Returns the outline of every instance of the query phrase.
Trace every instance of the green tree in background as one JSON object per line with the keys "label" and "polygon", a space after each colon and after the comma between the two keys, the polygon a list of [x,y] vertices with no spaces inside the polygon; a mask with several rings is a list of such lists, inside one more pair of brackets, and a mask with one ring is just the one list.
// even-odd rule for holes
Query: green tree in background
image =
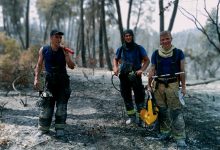
{"label": "green tree in background", "polygon": [[13,38],[18,38],[20,41],[22,48],[25,48],[24,35],[24,22],[25,18],[24,14],[26,1],[24,0],[1,0],[0,3],[1,7],[2,5],[3,23],[3,27],[6,34],[7,35]]}

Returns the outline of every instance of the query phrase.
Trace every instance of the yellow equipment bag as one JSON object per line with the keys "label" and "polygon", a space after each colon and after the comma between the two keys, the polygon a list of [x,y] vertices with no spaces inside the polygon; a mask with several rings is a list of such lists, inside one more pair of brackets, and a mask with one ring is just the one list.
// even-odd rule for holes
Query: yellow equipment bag
{"label": "yellow equipment bag", "polygon": [[140,118],[145,122],[147,126],[152,126],[150,125],[154,124],[158,117],[159,110],[158,107],[154,106],[152,102],[152,97],[150,91],[149,93],[149,97],[147,101],[147,109],[145,109],[145,108],[140,111]]}

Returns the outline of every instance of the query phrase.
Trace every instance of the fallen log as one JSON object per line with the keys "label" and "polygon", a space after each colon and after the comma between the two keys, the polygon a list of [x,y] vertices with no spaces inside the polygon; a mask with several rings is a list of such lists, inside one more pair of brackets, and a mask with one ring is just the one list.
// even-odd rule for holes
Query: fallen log
{"label": "fallen log", "polygon": [[186,86],[193,86],[197,85],[206,84],[220,80],[220,78],[214,78],[216,79],[212,79],[198,82],[194,83],[186,83]]}

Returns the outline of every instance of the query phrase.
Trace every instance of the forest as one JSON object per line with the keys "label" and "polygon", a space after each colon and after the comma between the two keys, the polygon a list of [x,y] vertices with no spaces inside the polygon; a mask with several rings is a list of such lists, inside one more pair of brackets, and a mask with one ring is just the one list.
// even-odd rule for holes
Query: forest
{"label": "forest", "polygon": [[[40,0],[12,0],[14,1],[1,0],[0,5],[2,9],[3,26],[1,28],[1,41],[0,58],[1,56],[0,68],[2,74],[9,72],[6,68],[12,68],[8,77],[22,70],[33,69],[36,62],[36,56],[40,47],[49,42],[49,32],[54,28],[62,30],[65,34],[63,42],[67,46],[73,49],[75,53],[73,57],[78,66],[82,67],[97,68],[107,68],[112,71],[112,61],[116,48],[120,46],[122,41],[120,40],[124,29],[129,28],[134,30],[136,42],[144,46],[150,55],[159,46],[158,37],[158,33],[150,26],[155,20],[151,15],[156,12],[154,8],[159,7],[159,31],[168,30],[172,31],[175,22],[176,12],[181,13],[195,24],[195,29],[180,32],[173,35],[174,44],[179,48],[183,49],[190,62],[187,66],[187,72],[197,79],[201,78],[203,79],[215,77],[220,66],[218,57],[220,52],[219,43],[220,39],[219,30],[219,1],[216,2],[216,7],[208,11],[206,4],[206,0],[200,3],[204,6],[205,16],[207,17],[206,24],[202,25],[196,15],[191,13],[181,6],[178,7],[179,0],[168,1],[164,0],[159,0],[157,4],[152,0],[139,0],[135,1],[131,0],[122,2],[117,0],[104,0],[100,1],[92,0],[69,0],[65,1],[61,0],[52,0],[48,1]],[[121,5],[128,4],[128,12],[121,12]],[[165,25],[165,15],[171,18]],[[34,15],[29,9],[35,7],[36,11]],[[127,18],[126,23],[122,23],[123,18]],[[172,16],[166,15],[168,11]],[[14,64],[19,64],[14,68]],[[197,70],[192,72],[189,70]]]}
{"label": "forest", "polygon": [[[79,134],[76,141],[86,143],[86,138],[89,134],[93,137],[88,145],[78,145],[79,149],[91,146],[97,149],[114,149],[114,140],[110,147],[106,146],[100,147],[93,143],[104,144],[97,140],[111,136],[105,132],[110,132],[115,136],[121,131],[125,137],[131,136],[125,128],[122,132],[118,127],[114,132],[114,127],[120,123],[120,117],[112,111],[116,109],[121,111],[120,104],[117,106],[115,99],[120,99],[120,95],[116,93],[110,82],[110,77],[113,67],[112,61],[115,55],[116,49],[122,45],[122,34],[124,29],[132,29],[134,32],[135,41],[146,49],[149,57],[159,46],[159,32],[166,30],[172,31],[175,24],[177,13],[180,13],[196,26],[192,29],[173,33],[173,44],[184,51],[185,57],[185,68],[189,93],[186,97],[190,102],[186,102],[192,107],[191,104],[198,106],[199,111],[210,112],[202,104],[206,104],[213,110],[209,113],[216,113],[215,110],[219,108],[219,86],[215,83],[219,83],[220,63],[220,17],[219,12],[220,0],[216,0],[216,6],[208,10],[208,0],[194,0],[199,4],[203,6],[203,13],[198,11],[194,14],[189,11],[181,5],[181,0],[86,0],[0,0],[0,11],[2,18],[2,26],[0,26],[0,124],[0,131],[4,131],[1,136],[5,137],[9,132],[6,127],[9,124],[23,124],[10,119],[6,114],[12,112],[12,116],[16,117],[16,111],[20,112],[18,116],[23,115],[20,111],[27,111],[29,115],[32,110],[36,114],[34,106],[34,102],[37,98],[36,91],[33,91],[33,86],[34,70],[38,57],[38,52],[41,46],[49,43],[49,34],[52,29],[59,29],[65,33],[62,43],[74,51],[72,58],[77,66],[76,71],[70,72],[74,88],[78,89],[72,93],[71,98],[76,97],[78,101],[72,102],[72,104],[81,107],[79,100],[94,100],[96,104],[94,107],[104,114],[113,113],[109,118],[106,125],[103,121],[102,125],[94,128],[89,122],[84,122],[81,120],[78,133],[69,133],[72,134]],[[209,149],[219,149],[219,126],[214,122],[216,133],[212,130],[210,125],[203,130],[200,126],[195,132],[190,135],[188,142],[192,149],[199,149],[204,146]],[[111,110],[101,110],[106,108],[95,95],[97,91],[89,92],[89,88],[96,86],[108,103],[114,104],[115,108],[111,107]],[[0,138],[0,149],[15,148],[19,142],[15,143],[9,138]],[[187,113],[191,114],[187,117],[189,125],[188,132],[195,131],[195,126],[203,119],[202,115],[194,121],[191,121],[189,116],[194,116],[194,110]],[[158,14],[158,31],[151,26],[155,21],[153,14]],[[205,25],[201,23],[198,17],[198,13],[206,17]],[[136,145],[128,145],[124,149],[134,148],[145,149]],[[35,127],[34,123],[37,123],[32,117],[34,124],[28,124],[28,120],[24,120],[24,124],[28,126]],[[211,131],[201,139],[200,137],[203,131]],[[20,105],[17,111],[13,110],[13,105]],[[136,129],[132,129],[132,133],[139,136]],[[76,122],[70,120],[70,124],[76,127]],[[72,117],[71,119],[75,119],[74,112],[70,110]],[[103,128],[111,124],[115,124],[108,129]],[[129,8],[125,11],[123,8],[125,4]],[[111,94],[114,97],[109,99],[107,94]],[[96,117],[94,113],[90,117],[94,119]],[[78,141],[81,135],[84,141]],[[208,102],[216,102],[217,104],[213,106],[213,104]],[[217,120],[216,116],[210,120]],[[204,93],[204,88],[209,88],[212,90],[207,89]],[[85,128],[85,133],[80,131]],[[88,128],[84,124],[90,124]],[[205,138],[211,141],[205,142]],[[156,12],[157,7],[160,12]],[[124,144],[116,143],[121,146]],[[199,141],[193,141],[194,138]],[[212,135],[218,136],[213,138]],[[123,112],[119,115],[123,116]],[[96,121],[94,125],[98,125]],[[22,132],[21,128],[18,132]],[[104,89],[102,85],[106,86]],[[145,73],[147,74],[148,68]],[[117,137],[116,140],[121,138]]]}

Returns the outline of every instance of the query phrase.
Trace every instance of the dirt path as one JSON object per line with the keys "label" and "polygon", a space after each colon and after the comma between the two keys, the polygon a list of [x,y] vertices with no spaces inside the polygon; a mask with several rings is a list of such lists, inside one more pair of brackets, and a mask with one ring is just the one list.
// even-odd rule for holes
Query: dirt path
{"label": "dirt path", "polygon": [[[112,87],[111,80],[111,71],[96,70],[94,75],[92,69],[82,69],[78,68],[75,70],[70,72],[71,78],[72,92],[68,107],[68,114],[67,125],[65,131],[68,138],[68,143],[54,138],[54,124],[52,124],[51,132],[50,136],[45,136],[40,140],[33,136],[37,133],[38,109],[35,105],[36,101],[39,99],[36,92],[31,94],[37,97],[22,96],[20,97],[11,92],[8,97],[0,96],[0,105],[7,103],[3,108],[2,114],[0,120],[0,149],[18,150],[27,149],[46,150],[50,149],[59,150],[59,149],[66,150],[121,150],[158,150],[165,149],[172,150],[176,149],[176,145],[172,140],[165,143],[154,138],[154,132],[150,132],[143,128],[125,126],[124,122],[126,118],[123,102],[119,92]],[[197,87],[191,87],[188,89],[189,94],[186,98],[186,103],[187,107],[184,109],[184,113],[186,122],[187,138],[188,149],[195,150],[200,149],[215,150],[220,149],[220,96],[219,91],[214,90],[205,92]],[[21,104],[21,100],[27,100],[27,107],[25,107]],[[118,85],[116,77],[115,79],[115,84]]]}

